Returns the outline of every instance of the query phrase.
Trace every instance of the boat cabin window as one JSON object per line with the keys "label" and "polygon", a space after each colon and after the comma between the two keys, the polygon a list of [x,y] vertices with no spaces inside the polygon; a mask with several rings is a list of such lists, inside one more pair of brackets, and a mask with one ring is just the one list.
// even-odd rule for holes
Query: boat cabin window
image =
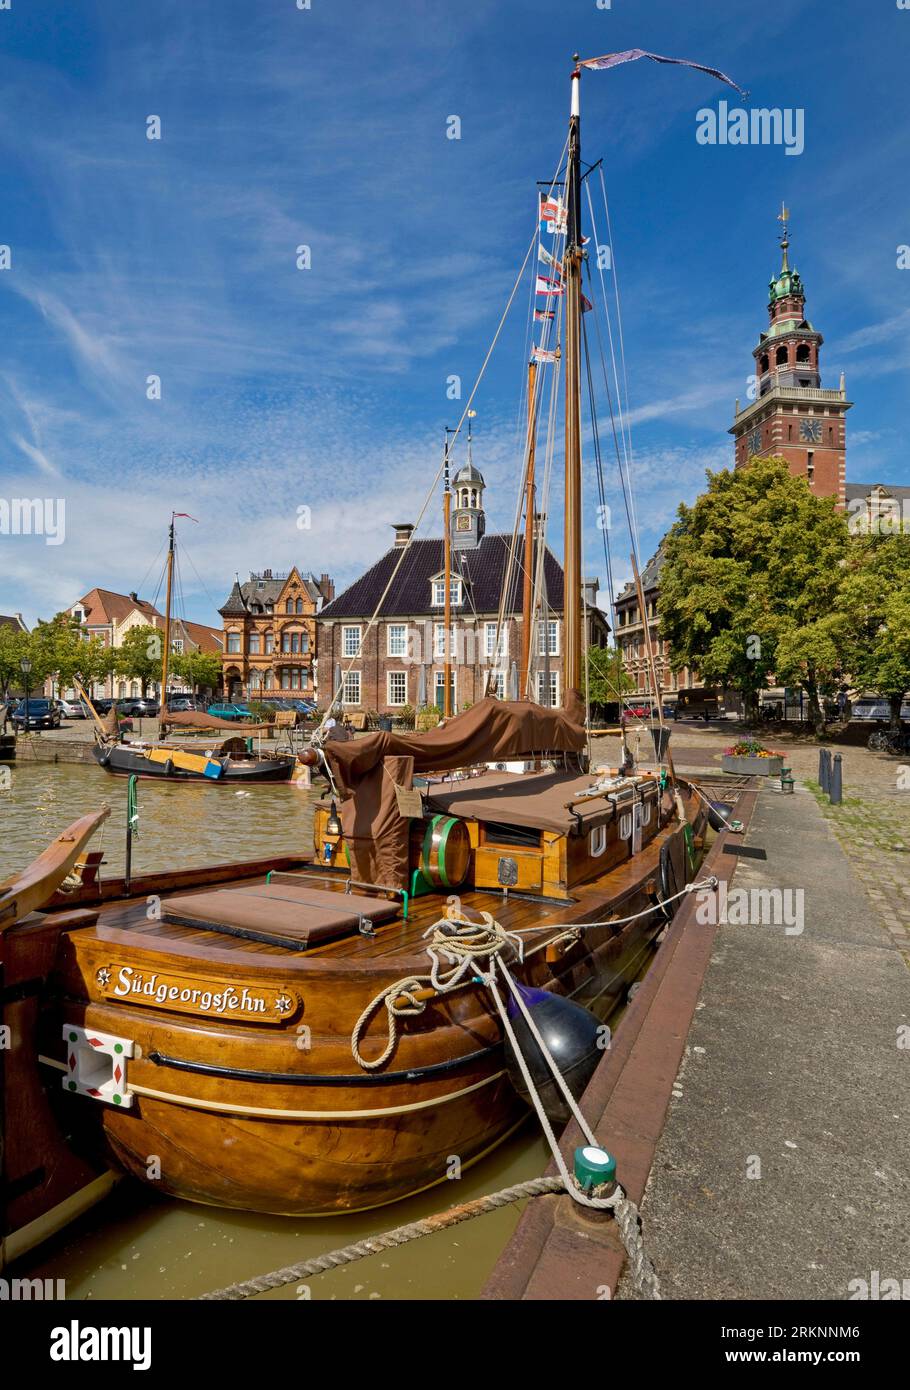
{"label": "boat cabin window", "polygon": [[631,836],[632,830],[632,818],[631,813],[626,812],[620,817],[619,830],[620,839],[626,840]]}
{"label": "boat cabin window", "polygon": [[607,841],[607,825],[603,824],[592,829],[589,836],[589,853],[590,857],[598,857],[604,853]]}

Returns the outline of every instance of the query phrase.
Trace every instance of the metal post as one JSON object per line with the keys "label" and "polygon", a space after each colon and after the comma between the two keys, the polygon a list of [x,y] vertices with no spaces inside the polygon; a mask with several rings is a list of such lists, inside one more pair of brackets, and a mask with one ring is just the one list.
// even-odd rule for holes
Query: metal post
{"label": "metal post", "polygon": [[818,778],[820,787],[823,792],[827,793],[829,789],[830,759],[830,750],[823,748],[819,752],[819,771]]}
{"label": "metal post", "polygon": [[836,753],[833,759],[833,766],[831,774],[830,787],[830,803],[834,805],[840,805],[842,801],[842,754]]}
{"label": "metal post", "polygon": [[132,850],[133,837],[138,827],[138,811],[137,792],[138,778],[135,774],[129,776],[128,785],[126,829],[126,863],[124,881],[125,890],[129,892],[131,880]]}

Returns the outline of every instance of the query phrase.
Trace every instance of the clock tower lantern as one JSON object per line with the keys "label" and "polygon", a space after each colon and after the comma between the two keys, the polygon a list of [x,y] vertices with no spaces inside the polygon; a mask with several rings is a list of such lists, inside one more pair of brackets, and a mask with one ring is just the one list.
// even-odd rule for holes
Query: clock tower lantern
{"label": "clock tower lantern", "polygon": [[737,400],[731,433],[735,440],[735,467],[745,467],[752,457],[782,456],[788,462],[792,475],[804,477],[815,494],[835,497],[841,507],[845,505],[846,412],[852,405],[847,400],[843,373],[838,389],[822,389],[819,362],[822,336],[805,317],[805,297],[800,273],[789,265],[789,210],[784,206],[778,219],[784,224],[781,236],[782,264],[779,273],[770,281],[769,327],[753,350],[755,368],[747,404],[743,410]]}
{"label": "clock tower lantern", "polygon": [[468,459],[455,476],[453,481],[454,507],[452,515],[452,548],[457,551],[478,548],[485,532],[485,513],[483,507],[483,495],[485,484],[483,477],[473,464],[471,431],[469,422],[468,445]]}

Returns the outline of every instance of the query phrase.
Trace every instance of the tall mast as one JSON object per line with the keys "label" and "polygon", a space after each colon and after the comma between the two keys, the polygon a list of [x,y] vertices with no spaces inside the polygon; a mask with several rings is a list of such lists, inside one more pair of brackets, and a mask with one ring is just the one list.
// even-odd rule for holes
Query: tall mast
{"label": "tall mast", "polygon": [[529,676],[531,653],[532,605],[532,578],[534,567],[535,456],[536,436],[536,363],[532,360],[528,367],[528,426],[524,553],[524,570],[519,695],[520,700],[529,697]]}
{"label": "tall mast", "polygon": [[580,371],[581,274],[582,252],[580,221],[580,85],[581,69],[576,65],[571,78],[571,107],[566,178],[567,222],[563,280],[566,290],[565,362],[566,366],[565,431],[564,615],[565,638],[564,681],[566,689],[582,690],[581,519],[581,438]]}
{"label": "tall mast", "polygon": [[444,627],[443,650],[444,659],[443,682],[443,717],[448,718],[451,714],[451,664],[450,660],[451,622],[451,532],[450,519],[451,499],[449,477],[448,430],[446,436],[444,460],[444,485],[443,508],[444,543]]}
{"label": "tall mast", "polygon": [[170,649],[171,643],[171,617],[175,537],[175,529],[174,514],[173,512],[169,530],[169,544],[167,568],[166,595],[166,607],[164,637],[164,648],[162,660],[162,686],[161,701],[162,717],[167,711],[167,687]]}

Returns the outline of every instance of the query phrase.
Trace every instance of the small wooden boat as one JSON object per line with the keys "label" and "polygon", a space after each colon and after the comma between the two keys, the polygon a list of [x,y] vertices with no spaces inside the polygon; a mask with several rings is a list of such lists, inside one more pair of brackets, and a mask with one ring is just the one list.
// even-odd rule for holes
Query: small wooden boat
{"label": "small wooden boat", "polygon": [[95,759],[102,768],[116,775],[183,781],[205,782],[236,787],[256,783],[287,782],[297,767],[297,756],[276,753],[256,754],[245,751],[223,752],[196,752],[164,744],[148,747],[131,743],[97,744],[92,751]]}

